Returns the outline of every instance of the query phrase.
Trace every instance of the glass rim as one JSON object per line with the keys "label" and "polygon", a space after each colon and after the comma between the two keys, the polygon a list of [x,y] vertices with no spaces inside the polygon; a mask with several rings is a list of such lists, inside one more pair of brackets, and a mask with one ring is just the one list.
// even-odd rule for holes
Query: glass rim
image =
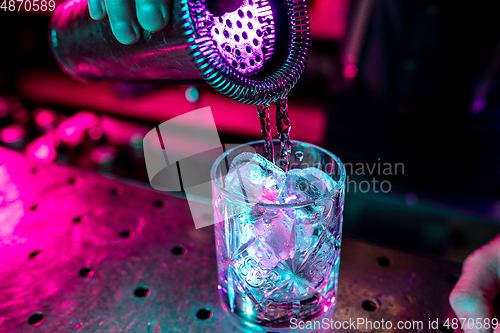
{"label": "glass rim", "polygon": [[[315,199],[289,204],[280,204],[270,203],[272,204],[249,201],[226,190],[222,183],[221,184],[216,176],[216,171],[222,160],[236,150],[244,146],[249,146],[253,144],[263,144],[265,140],[256,140],[236,146],[226,151],[217,158],[212,166],[210,174],[212,184],[222,193],[226,196],[240,203],[247,205],[257,206],[265,208],[297,208],[310,205],[322,200],[327,199],[332,197],[343,189],[345,185],[346,173],[344,165],[338,157],[334,154],[325,149],[313,144],[297,140],[293,140],[292,143],[299,143],[308,145],[323,152],[334,159],[340,169],[340,177],[333,188],[328,192]],[[273,143],[280,143],[280,141],[274,138]]]}

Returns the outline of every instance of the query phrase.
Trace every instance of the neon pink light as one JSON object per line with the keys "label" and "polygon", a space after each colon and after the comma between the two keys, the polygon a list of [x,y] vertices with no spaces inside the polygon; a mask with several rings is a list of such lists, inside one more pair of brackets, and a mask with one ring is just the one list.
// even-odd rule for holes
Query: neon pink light
{"label": "neon pink light", "polygon": [[0,138],[3,142],[8,143],[12,143],[17,141],[25,137],[26,133],[25,129],[21,125],[15,124],[14,125],[10,125],[3,128],[0,132]]}
{"label": "neon pink light", "polygon": [[351,64],[346,66],[345,66],[343,70],[343,76],[346,78],[354,78],[358,73],[358,69],[356,65]]}
{"label": "neon pink light", "polygon": [[102,130],[98,127],[94,126],[89,129],[89,137],[93,140],[99,140],[102,136]]}
{"label": "neon pink light", "polygon": [[49,163],[55,160],[57,155],[55,149],[54,141],[46,135],[43,135],[33,141],[26,146],[25,151],[27,157],[35,161],[42,163]]}

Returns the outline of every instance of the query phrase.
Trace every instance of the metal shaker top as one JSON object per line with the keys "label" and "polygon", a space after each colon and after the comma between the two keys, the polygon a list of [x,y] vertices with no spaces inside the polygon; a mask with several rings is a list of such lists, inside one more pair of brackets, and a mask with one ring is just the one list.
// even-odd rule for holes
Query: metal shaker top
{"label": "metal shaker top", "polygon": [[286,96],[301,75],[307,60],[310,37],[310,31],[305,0],[244,0],[236,11],[217,16],[207,8],[206,0],[174,0],[175,21],[159,32],[142,31],[142,36],[136,44],[122,46],[112,35],[108,18],[97,22],[90,18],[86,0],[70,0],[57,8],[52,19],[50,30],[50,42],[53,54],[65,72],[83,81],[108,81],[186,83],[207,83],[226,96],[246,104],[266,104]]}

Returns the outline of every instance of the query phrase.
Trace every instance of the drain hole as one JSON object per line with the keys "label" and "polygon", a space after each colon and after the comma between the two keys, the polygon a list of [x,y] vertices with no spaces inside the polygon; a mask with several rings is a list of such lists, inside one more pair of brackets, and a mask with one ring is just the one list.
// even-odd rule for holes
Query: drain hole
{"label": "drain hole", "polygon": [[456,284],[459,278],[459,275],[457,274],[450,274],[446,275],[446,280],[450,283],[454,285],[455,284]]}
{"label": "drain hole", "polygon": [[147,286],[140,286],[135,289],[134,294],[135,296],[140,298],[145,297],[147,297],[150,293],[150,292]]}
{"label": "drain hole", "polygon": [[372,300],[364,300],[362,304],[362,308],[367,311],[373,312],[374,311],[378,308],[378,306],[376,302]]}
{"label": "drain hole", "polygon": [[158,207],[167,207],[168,205],[168,201],[166,200],[159,200],[155,202],[155,206]]}
{"label": "drain hole", "polygon": [[379,257],[376,259],[378,264],[379,265],[383,267],[391,266],[393,262],[390,258],[383,256],[384,257]]}
{"label": "drain hole", "polygon": [[445,326],[444,326],[445,324],[444,323],[440,323],[438,326],[438,330],[441,332],[446,333],[453,333],[454,331],[454,329],[453,329],[447,325]]}
{"label": "drain hole", "polygon": [[121,187],[117,187],[117,188],[111,190],[110,193],[113,195],[122,195],[124,191]]}
{"label": "drain hole", "polygon": [[131,236],[131,232],[128,230],[124,230],[120,232],[120,237],[125,238],[127,238]]}
{"label": "drain hole", "polygon": [[70,178],[69,181],[70,184],[80,184],[81,182],[81,178],[77,177],[72,177],[74,178]]}
{"label": "drain hole", "polygon": [[45,320],[45,316],[40,312],[34,314],[29,317],[28,322],[30,325],[37,326],[41,325],[44,321]]}
{"label": "drain hole", "polygon": [[213,315],[209,308],[204,308],[199,310],[198,310],[196,314],[196,317],[201,320],[205,320],[211,318]]}
{"label": "drain hole", "polygon": [[180,245],[176,245],[178,246],[173,247],[171,251],[173,255],[181,255],[186,253],[187,251],[187,250],[184,246]]}
{"label": "drain hole", "polygon": [[32,206],[31,205],[30,210],[34,211],[38,209],[40,207],[38,206],[40,205],[36,204]]}
{"label": "drain hole", "polygon": [[42,251],[37,251],[39,250],[35,251],[29,254],[30,259],[31,258],[34,258],[38,256],[41,252]]}
{"label": "drain hole", "polygon": [[87,266],[79,270],[78,274],[82,277],[88,277],[92,276],[94,272],[92,270],[90,266]]}

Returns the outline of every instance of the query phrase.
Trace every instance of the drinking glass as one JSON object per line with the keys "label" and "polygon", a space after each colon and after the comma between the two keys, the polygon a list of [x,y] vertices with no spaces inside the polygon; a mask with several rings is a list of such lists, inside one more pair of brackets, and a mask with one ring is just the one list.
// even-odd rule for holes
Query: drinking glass
{"label": "drinking glass", "polygon": [[[237,325],[244,331],[264,331],[283,332],[292,331],[292,323],[318,321],[331,314],[335,305],[336,296],[342,229],[345,183],[345,169],[338,157],[326,150],[312,144],[295,141],[290,157],[289,170],[297,169],[316,168],[329,175],[334,181],[331,189],[317,198],[291,203],[264,203],[237,195],[227,189],[225,181],[230,166],[234,158],[244,152],[258,153],[265,157],[264,141],[256,141],[234,147],[218,157],[211,170],[219,286],[219,290],[223,306]],[[279,158],[280,142],[275,140],[275,160]],[[298,182],[298,190],[305,190],[311,184]],[[239,177],[249,176],[242,173]]]}

